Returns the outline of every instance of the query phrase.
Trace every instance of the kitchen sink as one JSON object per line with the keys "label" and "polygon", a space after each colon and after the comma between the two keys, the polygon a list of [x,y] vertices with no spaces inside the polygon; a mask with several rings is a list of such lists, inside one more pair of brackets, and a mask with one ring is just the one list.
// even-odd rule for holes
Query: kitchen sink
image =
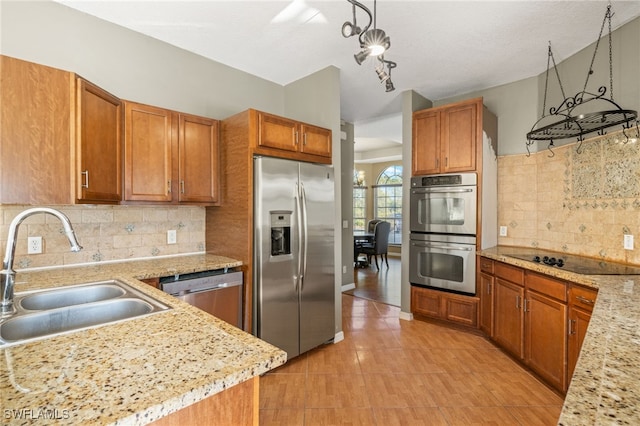
{"label": "kitchen sink", "polygon": [[64,288],[56,290],[40,292],[33,294],[26,295],[19,300],[19,305],[26,310],[40,310],[53,309],[68,306],[94,302],[111,299],[124,295],[126,293],[123,288],[115,284],[102,284],[98,285],[84,285],[76,287]]}
{"label": "kitchen sink", "polygon": [[0,320],[0,347],[12,345],[118,322],[168,310],[170,307],[118,280],[112,280],[41,291],[16,294],[14,302],[17,311],[13,316]]}

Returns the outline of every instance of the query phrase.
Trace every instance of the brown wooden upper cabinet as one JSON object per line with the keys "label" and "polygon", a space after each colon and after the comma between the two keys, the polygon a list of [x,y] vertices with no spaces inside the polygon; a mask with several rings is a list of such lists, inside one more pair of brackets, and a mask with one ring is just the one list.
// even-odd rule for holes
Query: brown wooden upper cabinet
{"label": "brown wooden upper cabinet", "polygon": [[412,175],[417,175],[472,171],[476,171],[477,158],[479,154],[478,149],[481,145],[482,131],[482,119],[481,115],[483,111],[482,97],[449,105],[414,112],[413,117],[412,162]]}
{"label": "brown wooden upper cabinet", "polygon": [[122,200],[122,104],[119,99],[100,88],[81,78],[77,78],[77,85],[76,141],[77,149],[77,202],[116,203]]}
{"label": "brown wooden upper cabinet", "polygon": [[121,105],[118,99],[101,89],[69,72],[5,56],[0,55],[0,103],[0,203],[15,204],[31,204],[116,203],[121,200]]}
{"label": "brown wooden upper cabinet", "polygon": [[265,155],[280,156],[287,158],[296,158],[296,154],[301,154],[305,156],[331,158],[332,152],[332,135],[331,130],[315,126],[267,113],[251,110],[257,119],[257,145],[255,149],[256,153],[264,153]]}
{"label": "brown wooden upper cabinet", "polygon": [[215,205],[219,203],[219,141],[217,120],[180,113],[165,109],[133,102],[125,101],[125,201],[189,203]]}

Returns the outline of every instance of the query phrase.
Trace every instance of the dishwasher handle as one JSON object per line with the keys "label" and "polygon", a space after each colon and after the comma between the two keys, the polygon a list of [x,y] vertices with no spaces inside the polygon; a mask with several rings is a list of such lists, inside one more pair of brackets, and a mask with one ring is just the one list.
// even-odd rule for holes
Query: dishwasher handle
{"label": "dishwasher handle", "polygon": [[243,284],[243,272],[233,272],[224,274],[214,275],[203,277],[161,283],[161,289],[165,292],[174,295],[181,295],[206,291],[210,291],[228,287],[239,286]]}

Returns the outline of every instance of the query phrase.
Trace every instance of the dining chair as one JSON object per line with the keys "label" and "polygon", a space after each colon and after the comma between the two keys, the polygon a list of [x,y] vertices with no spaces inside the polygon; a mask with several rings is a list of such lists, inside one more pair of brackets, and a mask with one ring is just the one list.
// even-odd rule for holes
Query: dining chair
{"label": "dining chair", "polygon": [[378,219],[371,219],[373,220],[369,220],[367,224],[367,233],[374,233],[376,223],[382,222],[382,220]]}
{"label": "dining chair", "polygon": [[390,231],[390,223],[385,221],[381,221],[375,224],[373,240],[369,243],[363,243],[357,247],[357,254],[361,253],[367,255],[369,263],[372,256],[374,257],[376,267],[379,271],[377,256],[381,255],[381,261],[384,260],[389,268],[388,259],[388,242]]}

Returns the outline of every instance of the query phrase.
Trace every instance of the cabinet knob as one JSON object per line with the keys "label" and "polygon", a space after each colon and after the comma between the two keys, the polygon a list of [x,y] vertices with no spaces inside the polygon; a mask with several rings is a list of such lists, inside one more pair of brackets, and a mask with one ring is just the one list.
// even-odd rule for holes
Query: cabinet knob
{"label": "cabinet knob", "polygon": [[184,180],[182,180],[180,181],[181,189],[181,193],[184,194],[185,192],[185,184]]}
{"label": "cabinet knob", "polygon": [[83,171],[80,174],[84,176],[84,181],[81,185],[82,188],[89,188],[89,171],[87,170]]}
{"label": "cabinet knob", "polygon": [[576,320],[569,319],[568,322],[568,333],[569,335],[573,335],[576,334],[576,331],[574,326],[576,322]]}
{"label": "cabinet knob", "polygon": [[168,193],[172,193],[171,182],[171,180],[168,180],[167,183],[167,187]]}
{"label": "cabinet knob", "polygon": [[295,144],[298,145],[298,140],[299,138],[297,130],[295,133]]}

